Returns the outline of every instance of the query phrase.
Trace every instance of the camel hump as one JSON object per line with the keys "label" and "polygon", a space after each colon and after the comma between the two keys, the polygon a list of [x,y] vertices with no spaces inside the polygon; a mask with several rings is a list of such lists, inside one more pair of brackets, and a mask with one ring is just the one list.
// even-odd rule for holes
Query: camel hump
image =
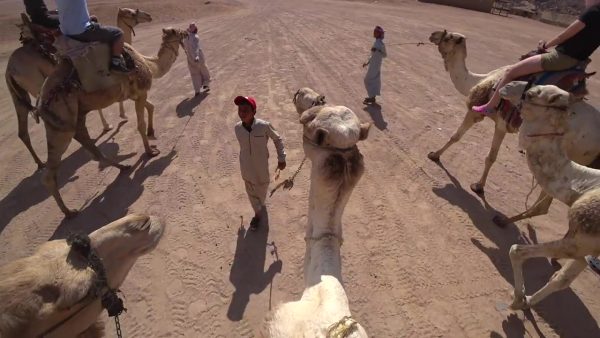
{"label": "camel hump", "polygon": [[62,35],[56,38],[54,46],[57,50],[58,55],[62,58],[66,58],[70,59],[77,72],[83,91],[90,92],[101,90],[118,84],[118,77],[112,76],[109,67],[111,55],[109,45],[104,43],[96,42],[82,42]]}

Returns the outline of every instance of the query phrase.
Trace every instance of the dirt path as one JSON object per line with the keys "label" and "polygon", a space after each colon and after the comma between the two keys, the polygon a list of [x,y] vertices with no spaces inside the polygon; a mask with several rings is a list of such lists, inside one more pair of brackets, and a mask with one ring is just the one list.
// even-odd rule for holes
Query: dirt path
{"label": "dirt path", "polygon": [[[308,193],[308,169],[301,172],[292,191],[277,193],[269,202],[270,229],[247,234],[238,231],[242,215],[246,225],[252,213],[238,171],[238,146],[232,130],[238,118],[232,99],[239,94],[256,96],[260,116],[272,122],[285,138],[289,168],[282,176],[287,177],[302,159],[301,130],[290,98],[299,87],[308,86],[327,96],[328,102],[349,106],[362,120],[374,122],[369,139],[360,145],[368,170],[350,200],[344,219],[343,276],[353,313],[372,337],[599,337],[600,302],[596,296],[600,280],[588,269],[566,290],[552,295],[533,311],[528,320],[498,308],[509,301],[512,279],[508,248],[519,240],[544,241],[561,237],[566,230],[565,207],[555,202],[549,215],[499,229],[491,221],[495,209],[509,215],[523,210],[531,176],[512,136],[507,136],[485,191],[489,207],[467,187],[479,178],[491,139],[492,122],[485,120],[442,157],[443,168],[429,161],[425,155],[443,144],[459,125],[465,110],[463,97],[453,88],[437,50],[431,46],[397,46],[403,42],[426,41],[432,31],[444,28],[468,35],[469,68],[480,73],[511,62],[541,39],[561,29],[521,18],[504,18],[453,8],[400,0],[397,5],[354,2],[249,0],[240,5],[196,19],[213,79],[211,94],[202,100],[189,98],[193,93],[185,59],[181,55],[168,75],[155,81],[149,99],[156,104],[156,144],[162,152],[157,158],[146,159],[135,126],[133,104],[125,104],[130,121],[97,139],[102,151],[135,166],[129,174],[119,176],[115,168],[102,169],[74,142],[64,158],[60,173],[61,192],[68,206],[82,209],[80,217],[64,222],[59,209],[40,184],[40,175],[17,135],[15,114],[6,91],[0,100],[0,264],[25,255],[47,239],[63,238],[71,231],[91,231],[131,211],[146,211],[163,215],[168,221],[168,232],[155,252],[138,260],[123,287],[128,311],[120,320],[126,337],[252,337],[270,306],[299,298],[302,292],[302,269]],[[389,57],[384,61],[382,109],[363,110],[362,64],[372,43],[371,32],[375,24],[384,26]],[[182,26],[189,20],[165,21],[137,28],[134,46],[147,55],[157,52],[161,26]],[[546,260],[533,260],[525,266],[528,291],[541,287],[554,271]],[[42,125],[29,125],[35,150],[45,159],[45,138]],[[97,115],[92,111],[87,122],[93,137],[102,130]],[[600,103],[600,80],[590,80],[593,102]],[[116,106],[105,112],[113,126],[120,124]],[[150,0],[146,12],[165,10]],[[275,262],[271,242],[275,243],[282,267]]]}

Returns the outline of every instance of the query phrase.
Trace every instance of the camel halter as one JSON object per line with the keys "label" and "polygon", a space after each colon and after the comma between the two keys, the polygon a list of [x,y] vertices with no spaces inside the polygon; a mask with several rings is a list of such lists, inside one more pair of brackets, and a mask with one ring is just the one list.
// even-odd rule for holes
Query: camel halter
{"label": "camel halter", "polygon": [[315,242],[319,241],[323,239],[337,239],[341,247],[343,244],[343,238],[339,235],[332,232],[327,232],[315,237],[305,237],[305,241],[308,243],[309,242]]}
{"label": "camel halter", "polygon": [[358,322],[350,316],[345,316],[337,322],[333,324],[328,328],[326,338],[344,338],[358,329]]}
{"label": "camel halter", "polygon": [[88,301],[66,318],[43,333],[41,337],[51,333],[74,317],[89,305],[93,303],[98,298],[100,298],[102,308],[107,310],[109,317],[115,317],[115,325],[118,338],[122,338],[122,334],[118,317],[123,312],[128,310],[123,305],[123,301],[117,294],[118,290],[109,288],[105,269],[101,259],[97,254],[96,250],[92,247],[90,239],[87,235],[79,234],[71,234],[67,239],[67,244],[76,252],[86,259],[89,267],[96,273],[96,278],[87,295],[76,304],[80,304],[87,299]]}

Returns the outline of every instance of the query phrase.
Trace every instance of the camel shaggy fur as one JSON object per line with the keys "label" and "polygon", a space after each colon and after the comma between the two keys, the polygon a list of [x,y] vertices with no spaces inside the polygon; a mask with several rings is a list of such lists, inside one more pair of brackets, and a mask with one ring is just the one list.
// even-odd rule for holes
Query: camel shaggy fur
{"label": "camel shaggy fur", "polygon": [[312,163],[309,199],[308,224],[306,231],[306,251],[304,265],[305,289],[300,300],[283,304],[267,317],[263,335],[270,337],[367,337],[365,330],[351,315],[347,297],[342,284],[341,260],[340,251],[342,243],[342,216],[353,189],[360,179],[364,171],[363,158],[356,144],[368,137],[369,123],[361,123],[351,110],[342,106],[316,106],[301,113],[300,122],[303,126],[303,145],[305,153]]}
{"label": "camel shaggy fur", "polygon": [[[569,228],[567,235],[563,239],[547,243],[532,245],[514,244],[509,251],[514,274],[514,299],[512,305],[512,309],[521,309],[535,305],[551,293],[568,287],[572,282],[587,266],[585,255],[596,256],[600,254],[600,171],[580,165],[570,159],[565,151],[563,138],[571,131],[579,126],[572,124],[572,116],[578,114],[584,109],[588,109],[589,105],[575,98],[569,93],[554,86],[535,86],[527,91],[524,97],[522,110],[523,124],[520,129],[520,142],[526,151],[528,166],[542,187],[548,194],[569,206],[568,216]],[[559,271],[555,273],[547,284],[531,296],[525,296],[525,289],[523,277],[523,264],[528,258],[543,257],[564,258],[568,260]],[[501,95],[514,102],[518,101],[526,85],[524,82],[512,82],[501,90]]]}
{"label": "camel shaggy fur", "polygon": [[[156,247],[164,232],[164,224],[157,217],[131,214],[106,225],[90,234],[86,255],[84,250],[77,250],[76,245],[63,240],[54,240],[42,244],[31,256],[19,259],[0,267],[0,336],[4,338],[54,337],[99,337],[103,335],[103,325],[98,321],[103,309],[98,295],[102,295],[108,290],[117,290],[123,283],[129,271],[139,257],[150,252]],[[100,258],[107,280],[104,284],[99,277],[100,273],[94,269],[91,258]]]}
{"label": "camel shaggy fur", "polygon": [[[430,41],[437,45],[438,49],[444,60],[445,69],[449,72],[452,81],[456,89],[462,94],[468,97],[466,104],[467,112],[463,121],[456,132],[442,148],[427,155],[431,160],[438,161],[441,155],[453,144],[459,141],[466,132],[475,124],[483,120],[484,116],[471,110],[471,106],[480,105],[487,102],[494,86],[509,66],[502,67],[485,74],[476,74],[469,71],[466,66],[467,48],[465,35],[444,31],[436,31],[431,34]],[[600,127],[600,116],[592,112],[594,111],[586,108],[585,112],[573,117],[573,123],[577,124],[577,128],[564,137],[565,145],[569,158],[582,165],[590,165],[600,154],[600,134],[596,132]],[[494,120],[495,128],[491,147],[485,162],[484,171],[479,181],[471,185],[473,192],[482,193],[490,170],[497,157],[501,145],[506,133],[514,133],[518,132],[496,113],[486,117]],[[522,213],[509,218],[498,216],[494,217],[494,222],[502,226],[523,219],[545,214],[547,213],[552,201],[552,197],[542,191],[533,206]]]}
{"label": "camel shaggy fur", "polygon": [[310,88],[304,87],[298,90],[295,94],[293,98],[293,102],[295,106],[298,113],[300,114],[311,107],[318,106],[326,105],[325,96],[319,94]]}
{"label": "camel shaggy fur", "polygon": [[116,78],[114,85],[102,90],[91,92],[85,92],[79,86],[73,85],[72,75],[75,69],[69,60],[63,59],[59,64],[55,72],[50,75],[44,84],[38,106],[38,110],[45,124],[48,149],[48,162],[42,178],[45,187],[50,191],[66,217],[73,217],[77,212],[66,207],[58,190],[56,179],[62,155],[73,138],[92,154],[94,159],[108,165],[116,167],[122,170],[130,168],[105,157],[100,151],[90,137],[86,125],[86,114],[92,110],[102,108],[119,101],[126,99],[131,99],[135,101],[138,126],[147,156],[155,156],[159,154],[158,149],[150,146],[145,130],[151,131],[153,119],[149,111],[149,124],[147,128],[144,118],[144,108],[148,105],[147,96],[152,84],[153,78],[162,76],[168,72],[178,56],[178,49],[188,32],[179,29],[167,28],[163,30],[161,46],[156,57],[145,57],[126,43],[125,48],[133,60],[135,67],[129,74],[112,74]]}

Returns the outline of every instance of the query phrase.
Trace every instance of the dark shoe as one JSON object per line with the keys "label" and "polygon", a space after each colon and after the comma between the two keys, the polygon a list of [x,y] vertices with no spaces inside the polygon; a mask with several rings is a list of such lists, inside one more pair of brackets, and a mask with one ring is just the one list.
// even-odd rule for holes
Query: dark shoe
{"label": "dark shoe", "polygon": [[111,70],[124,73],[129,73],[130,71],[127,67],[125,63],[125,60],[121,57],[114,57],[111,59],[110,68]]}
{"label": "dark shoe", "polygon": [[206,86],[202,86],[200,92],[205,93],[210,91],[210,88],[209,87],[205,85]]}
{"label": "dark shoe", "polygon": [[368,97],[364,99],[363,104],[370,104],[375,103],[375,99],[374,97],[372,98]]}
{"label": "dark shoe", "polygon": [[254,231],[256,231],[258,228],[260,220],[261,219],[256,216],[254,216],[250,222],[250,226],[249,230]]}

